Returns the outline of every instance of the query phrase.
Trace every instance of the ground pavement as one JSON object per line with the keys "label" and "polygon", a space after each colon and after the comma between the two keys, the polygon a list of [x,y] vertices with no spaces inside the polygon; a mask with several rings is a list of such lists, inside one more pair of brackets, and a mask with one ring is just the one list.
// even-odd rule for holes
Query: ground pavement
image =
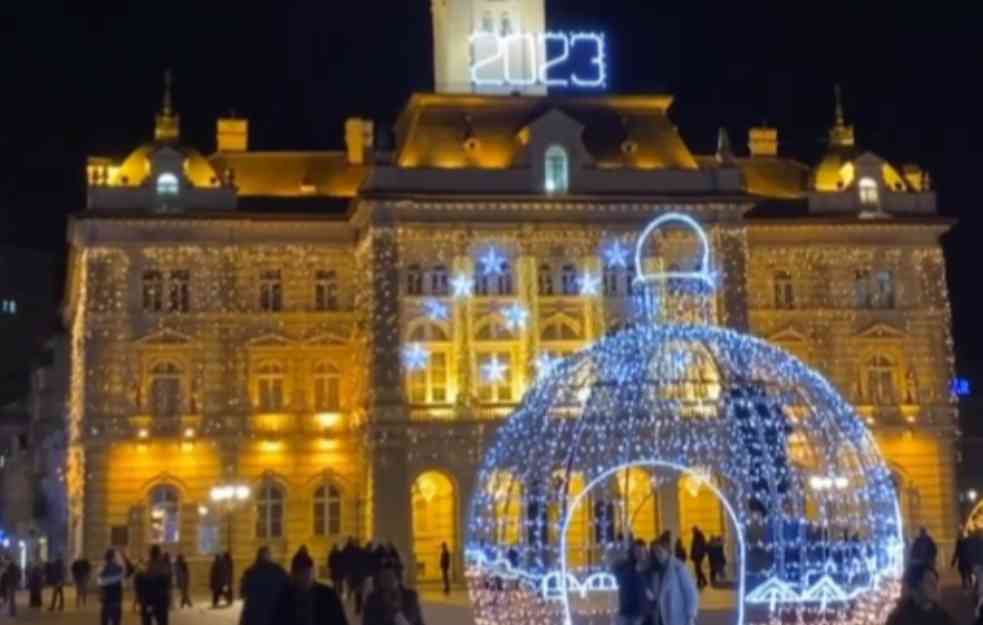
{"label": "ground pavement", "polygon": [[[97,597],[91,597],[88,607],[74,609],[74,592],[66,588],[66,610],[62,612],[39,611],[26,608],[27,594],[22,592],[18,598],[18,616],[14,619],[9,618],[6,605],[0,612],[0,625],[11,623],[35,623],[47,625],[99,625]],[[424,590],[423,595],[425,616],[427,625],[474,625],[466,593],[458,590],[447,596],[439,592]],[[172,611],[170,625],[237,625],[241,604],[215,609],[210,608],[210,598],[199,597],[194,607]],[[729,601],[724,591],[706,591],[701,597],[706,610],[701,613],[698,625],[730,625],[735,621],[731,610],[720,609],[721,605]],[[958,625],[972,624],[970,599],[951,584],[945,588],[944,595],[946,607],[955,618]],[[124,612],[123,625],[139,625],[140,619],[128,603]],[[360,621],[350,616],[351,625],[358,625]],[[46,589],[44,598],[49,601],[50,595]]]}

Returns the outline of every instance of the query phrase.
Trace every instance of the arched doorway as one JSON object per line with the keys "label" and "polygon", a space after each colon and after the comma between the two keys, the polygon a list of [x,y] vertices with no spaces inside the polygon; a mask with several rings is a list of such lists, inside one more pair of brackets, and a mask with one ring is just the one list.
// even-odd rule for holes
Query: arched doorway
{"label": "arched doorway", "polygon": [[454,484],[446,474],[436,471],[427,471],[418,476],[411,488],[413,544],[413,552],[416,565],[416,578],[418,582],[439,582],[442,576],[440,567],[441,545],[446,542],[451,553],[456,554],[456,516],[457,512],[456,491]]}
{"label": "arched doorway", "polygon": [[965,529],[970,532],[983,531],[983,501],[979,501],[969,514],[966,522]]}
{"label": "arched doorway", "polygon": [[[697,479],[710,496],[715,498],[726,517],[726,521],[721,520],[722,524],[733,533],[737,540],[736,587],[730,601],[735,614],[734,624],[743,625],[745,608],[744,604],[746,569],[746,547],[742,526],[734,509],[723,492],[702,471],[660,460],[634,462],[610,469],[597,476],[574,496],[565,517],[560,524],[560,568],[558,578],[559,595],[563,608],[563,622],[567,625],[573,624],[572,614],[576,611],[595,613],[611,607],[610,600],[603,592],[592,598],[591,588],[608,589],[616,587],[616,582],[606,571],[600,574],[610,579],[602,581],[594,574],[582,582],[577,581],[577,575],[573,573],[579,566],[567,556],[575,524],[581,508],[587,505],[592,491],[608,483],[615,476],[624,475],[634,470],[641,470],[669,472],[678,475],[681,483],[688,479]],[[578,598],[578,591],[570,585],[582,584]]]}

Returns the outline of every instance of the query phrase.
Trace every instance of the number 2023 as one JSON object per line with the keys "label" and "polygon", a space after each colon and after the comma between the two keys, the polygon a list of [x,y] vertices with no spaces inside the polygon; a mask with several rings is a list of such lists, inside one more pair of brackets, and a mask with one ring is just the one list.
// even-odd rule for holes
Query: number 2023
{"label": "number 2023", "polygon": [[[481,86],[531,86],[538,83],[550,87],[568,87],[572,85],[582,88],[603,88],[606,84],[606,60],[604,35],[593,33],[563,33],[553,32],[536,34],[530,33],[505,35],[484,32],[471,34],[470,41],[475,59],[471,66],[471,83]],[[589,63],[594,69],[594,77],[582,77],[575,71],[567,78],[550,77],[551,71],[569,61],[575,47],[578,52],[590,46],[593,50]],[[526,58],[531,59],[534,70],[530,75],[522,75],[521,66],[516,70],[524,50],[527,54]],[[552,58],[546,51],[552,42],[561,51]],[[494,66],[501,62],[504,67],[504,76],[495,76]],[[544,51],[544,58],[540,63],[538,58],[540,49]]]}

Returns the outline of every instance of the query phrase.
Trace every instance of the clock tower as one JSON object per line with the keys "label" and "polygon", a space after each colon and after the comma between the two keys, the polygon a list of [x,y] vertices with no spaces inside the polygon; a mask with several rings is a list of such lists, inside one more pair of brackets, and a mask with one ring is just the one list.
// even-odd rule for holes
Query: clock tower
{"label": "clock tower", "polygon": [[[492,83],[505,82],[506,70],[516,76],[536,78],[539,66],[538,59],[545,57],[545,49],[538,36],[546,30],[545,0],[431,0],[433,13],[435,89],[437,93],[462,93],[505,94],[519,92],[526,94],[541,95],[546,93],[546,87],[537,82],[528,86],[498,85]],[[480,61],[482,65],[479,75],[483,84],[474,84],[471,67]],[[533,38],[505,40],[504,36],[525,34],[537,35]]]}

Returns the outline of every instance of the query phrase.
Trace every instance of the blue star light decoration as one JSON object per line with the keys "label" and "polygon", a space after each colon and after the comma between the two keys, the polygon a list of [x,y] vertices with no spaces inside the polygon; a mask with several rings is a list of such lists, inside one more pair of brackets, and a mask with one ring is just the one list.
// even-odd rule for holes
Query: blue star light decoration
{"label": "blue star light decoration", "polygon": [[578,281],[581,296],[595,296],[599,294],[601,280],[597,277],[589,273],[585,273]]}
{"label": "blue star light decoration", "polygon": [[502,311],[502,315],[505,320],[505,324],[511,331],[516,331],[525,327],[529,314],[524,308],[517,303],[513,303]]}
{"label": "blue star light decoration", "polygon": [[485,275],[498,275],[503,273],[503,268],[507,259],[494,247],[490,247],[483,256],[479,259],[482,271]]}
{"label": "blue star light decoration", "polygon": [[440,301],[435,299],[428,299],[423,304],[425,312],[428,318],[433,321],[446,321],[449,317],[448,307]]}
{"label": "blue star light decoration", "polygon": [[402,354],[403,363],[405,368],[410,371],[418,371],[426,368],[429,363],[431,354],[424,346],[418,343],[414,343],[405,347]]}
{"label": "blue star light decoration", "polygon": [[500,361],[497,355],[493,355],[488,360],[481,368],[482,377],[485,382],[492,383],[498,383],[505,380],[508,369],[508,365]]}
{"label": "blue star light decoration", "polygon": [[474,283],[471,277],[464,274],[457,274],[451,281],[452,290],[455,297],[469,297],[473,294]]}
{"label": "blue star light decoration", "polygon": [[614,268],[627,268],[630,253],[630,249],[619,240],[614,240],[603,252],[604,257],[607,267]]}

